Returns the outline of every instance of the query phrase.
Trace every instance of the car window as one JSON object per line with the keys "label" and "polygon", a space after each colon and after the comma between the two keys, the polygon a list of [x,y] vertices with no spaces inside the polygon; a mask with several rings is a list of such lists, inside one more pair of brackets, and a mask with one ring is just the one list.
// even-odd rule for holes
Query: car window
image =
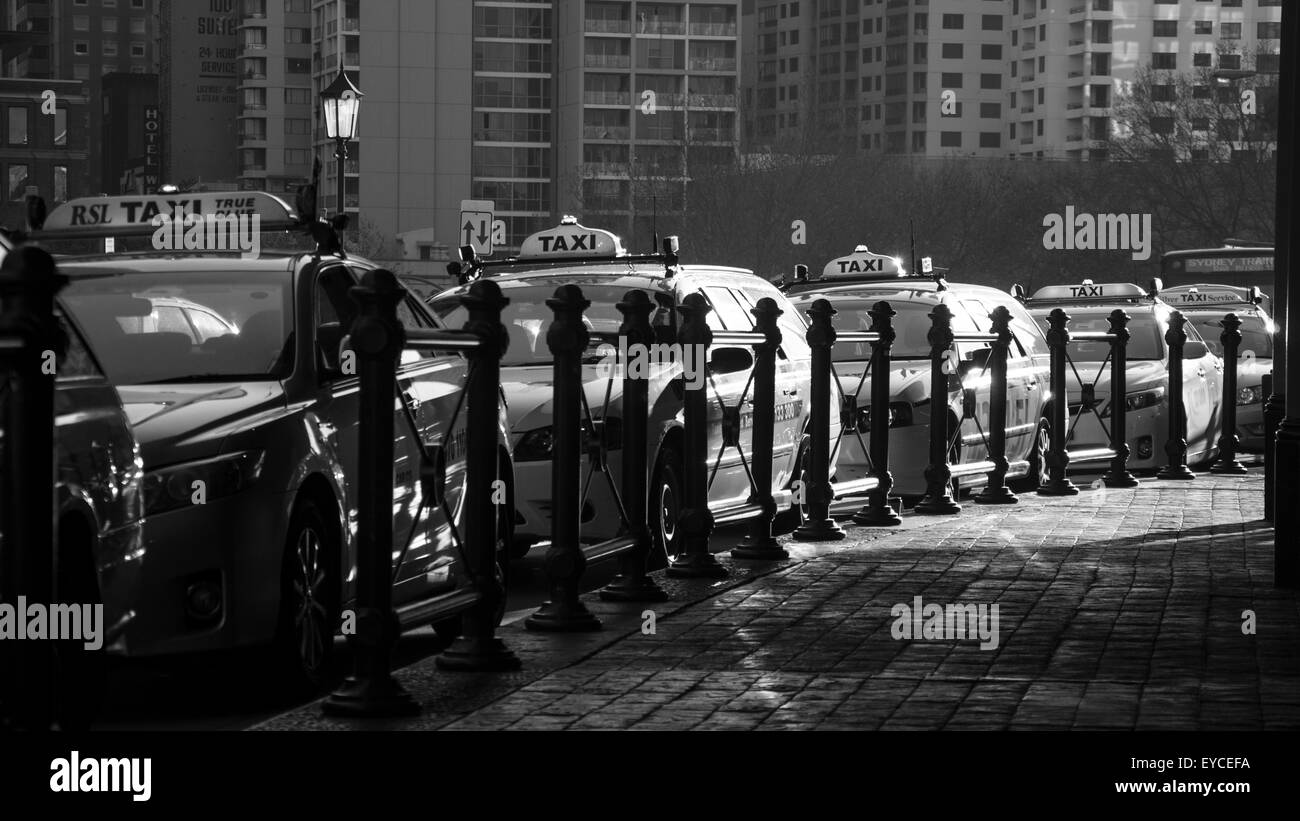
{"label": "car window", "polygon": [[1043,332],[1025,308],[1016,301],[1005,303],[1011,313],[1011,328],[1020,351],[1026,356],[1045,355],[1049,353]]}
{"label": "car window", "polygon": [[[1126,353],[1128,361],[1147,360],[1162,360],[1166,354],[1163,339],[1164,329],[1154,313],[1148,310],[1139,312],[1131,312],[1128,327],[1130,338],[1126,348]],[[1078,311],[1065,308],[1070,317],[1068,328],[1070,332],[1108,332],[1110,328],[1109,310]],[[1110,343],[1106,341],[1072,341],[1068,346],[1070,358],[1076,362],[1102,362],[1109,355]],[[1038,317],[1041,326],[1046,331],[1048,327],[1046,314]]]}
{"label": "car window", "polygon": [[[708,317],[710,327],[715,330],[748,331],[753,330],[753,317],[728,288],[716,286],[707,286],[701,289],[713,309]],[[714,323],[720,320],[721,327]]]}
{"label": "car window", "polygon": [[230,333],[230,329],[214,315],[205,311],[195,310],[190,310],[187,315],[198,337],[197,341],[201,343],[208,339]]}
{"label": "car window", "polygon": [[65,358],[58,364],[57,375],[59,379],[70,379],[92,377],[102,377],[102,373],[90,353],[88,348],[77,329],[59,314],[60,326],[64,329],[68,343]]}
{"label": "car window", "polygon": [[760,287],[741,288],[738,293],[747,313],[756,306],[759,300],[766,297],[774,300],[782,312],[776,321],[782,336],[782,351],[788,354],[795,352],[796,357],[808,357],[806,339],[808,329],[798,308],[776,289],[765,290]]}

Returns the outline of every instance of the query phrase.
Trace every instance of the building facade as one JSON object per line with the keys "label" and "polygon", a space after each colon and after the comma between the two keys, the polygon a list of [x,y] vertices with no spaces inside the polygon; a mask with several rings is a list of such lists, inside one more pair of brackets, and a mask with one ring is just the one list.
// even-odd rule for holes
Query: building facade
{"label": "building facade", "polygon": [[237,138],[239,186],[243,189],[291,193],[310,178],[313,156],[316,102],[312,95],[312,17],[309,0],[240,0],[238,85],[239,111]]}

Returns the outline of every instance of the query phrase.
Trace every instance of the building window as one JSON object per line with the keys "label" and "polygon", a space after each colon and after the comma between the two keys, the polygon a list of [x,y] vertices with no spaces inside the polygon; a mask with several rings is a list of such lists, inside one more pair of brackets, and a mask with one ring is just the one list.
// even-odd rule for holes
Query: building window
{"label": "building window", "polygon": [[1158,37],[1178,37],[1178,21],[1174,20],[1155,20],[1153,23],[1153,36]]}
{"label": "building window", "polygon": [[1198,20],[1193,23],[1194,29],[1194,34],[1201,35],[1213,35],[1213,21],[1205,20]]}
{"label": "building window", "polygon": [[309,105],[311,102],[311,96],[310,89],[304,88],[284,88],[284,101],[286,105]]}
{"label": "building window", "polygon": [[118,21],[116,17],[104,17],[100,19],[103,33],[116,33],[118,30]]}
{"label": "building window", "polygon": [[29,179],[29,167],[25,164],[10,164],[8,170],[9,197],[10,201],[20,201],[24,199]]}
{"label": "building window", "polygon": [[1208,52],[1193,53],[1193,67],[1208,67],[1212,65],[1212,54]]}
{"label": "building window", "polygon": [[8,131],[7,141],[9,145],[28,145],[29,139],[28,117],[29,115],[28,108],[24,106],[9,106],[7,111]]}
{"label": "building window", "polygon": [[941,49],[941,56],[946,59],[962,59],[964,52],[963,44],[959,43],[943,43]]}
{"label": "building window", "polygon": [[105,40],[101,42],[102,55],[108,57],[114,57],[118,55],[118,43],[114,40]]}
{"label": "building window", "polygon": [[980,148],[1000,148],[1001,144],[1001,136],[999,132],[980,132],[979,142]]}
{"label": "building window", "polygon": [[947,148],[960,148],[962,144],[962,137],[961,132],[955,131],[942,131],[940,134],[940,146]]}
{"label": "building window", "polygon": [[77,31],[90,31],[89,15],[73,15],[73,28]]}
{"label": "building window", "polygon": [[980,117],[990,119],[1000,119],[1002,115],[1002,108],[1000,103],[980,103]]}
{"label": "building window", "polygon": [[89,43],[86,41],[74,41],[73,48],[74,54],[80,56],[87,56],[89,53]]}
{"label": "building window", "polygon": [[106,74],[118,72],[118,66],[115,64],[109,63],[101,64],[101,76]]}
{"label": "building window", "polygon": [[131,7],[135,9],[142,9],[146,8],[146,4],[145,0],[131,0]]}
{"label": "building window", "polygon": [[56,146],[67,146],[67,132],[68,112],[66,107],[56,107],[54,114],[54,135],[53,144]]}
{"label": "building window", "polygon": [[311,30],[308,28],[287,27],[285,30],[285,43],[311,43]]}
{"label": "building window", "polygon": [[284,133],[287,135],[309,135],[311,132],[311,121],[306,118],[286,118],[284,121]]}
{"label": "building window", "polygon": [[1234,70],[1240,69],[1242,58],[1240,54],[1221,54],[1219,61],[1220,68]]}
{"label": "building window", "polygon": [[964,15],[960,14],[943,14],[942,19],[942,29],[958,30],[964,28]]}
{"label": "building window", "polygon": [[1227,40],[1241,39],[1241,23],[1221,23],[1221,27],[1220,38]]}
{"label": "building window", "polygon": [[252,49],[264,49],[266,46],[266,30],[262,28],[245,28],[244,44],[245,48]]}
{"label": "building window", "polygon": [[983,44],[981,47],[981,59],[990,60],[1002,60],[1002,46],[997,44]]}
{"label": "building window", "polygon": [[306,74],[311,72],[311,61],[307,58],[291,58],[286,58],[286,73],[291,74]]}
{"label": "building window", "polygon": [[142,35],[147,33],[147,22],[145,18],[131,18],[129,25],[129,30],[131,34]]}
{"label": "building window", "polygon": [[995,73],[986,73],[980,75],[980,87],[983,89],[1000,89],[1002,86],[1002,75]]}
{"label": "building window", "polygon": [[1281,39],[1281,22],[1262,21],[1257,23],[1257,37],[1260,39],[1270,39],[1277,40]]}
{"label": "building window", "polygon": [[66,202],[68,198],[67,186],[68,166],[56,165],[52,167],[53,173],[53,202]]}
{"label": "building window", "polygon": [[89,65],[82,63],[78,63],[73,65],[73,75],[74,79],[83,80],[87,80],[90,76]]}
{"label": "building window", "polygon": [[1172,51],[1167,53],[1154,53],[1152,56],[1152,67],[1156,69],[1167,70],[1172,70],[1176,69],[1176,62],[1177,54]]}
{"label": "building window", "polygon": [[942,86],[946,89],[951,89],[962,88],[963,82],[962,73],[941,73],[941,80]]}
{"label": "building window", "polygon": [[993,15],[987,14],[982,16],[982,29],[988,31],[999,31],[1003,29],[1003,19],[1001,15]]}

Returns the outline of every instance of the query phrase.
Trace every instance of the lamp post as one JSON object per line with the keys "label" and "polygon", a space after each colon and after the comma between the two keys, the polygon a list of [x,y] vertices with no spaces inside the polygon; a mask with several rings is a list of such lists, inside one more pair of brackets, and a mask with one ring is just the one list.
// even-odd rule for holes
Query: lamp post
{"label": "lamp post", "polygon": [[[362,92],[355,86],[344,71],[340,70],[332,83],[320,92],[327,137],[336,142],[338,214],[346,214],[346,189],[345,168],[348,141],[355,139]],[[344,229],[341,225],[339,231],[341,240]]]}

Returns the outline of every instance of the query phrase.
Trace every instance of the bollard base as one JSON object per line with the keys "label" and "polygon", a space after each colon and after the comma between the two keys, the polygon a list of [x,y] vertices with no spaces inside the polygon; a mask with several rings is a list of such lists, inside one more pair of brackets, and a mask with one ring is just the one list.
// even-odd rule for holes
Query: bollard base
{"label": "bollard base", "polygon": [[774,537],[769,536],[756,538],[747,535],[729,552],[734,559],[755,560],[783,560],[789,558],[789,554],[778,542]]}
{"label": "bollard base", "polygon": [[889,527],[901,525],[902,521],[891,505],[885,505],[877,509],[867,505],[862,508],[851,516],[851,521],[859,525]]}
{"label": "bollard base", "polygon": [[914,509],[916,513],[924,515],[951,515],[959,513],[962,508],[949,496],[933,497],[927,496],[920,501]]}
{"label": "bollard base", "polygon": [[1126,471],[1119,473],[1107,473],[1102,477],[1102,481],[1105,486],[1109,488],[1126,488],[1135,487],[1140,484],[1139,480],[1130,473]]}
{"label": "bollard base", "polygon": [[628,577],[619,573],[610,584],[600,590],[598,595],[602,601],[625,602],[660,602],[669,600],[668,593],[648,576],[634,577]]}
{"label": "bollard base", "polygon": [[1070,496],[1079,494],[1079,488],[1068,479],[1064,479],[1059,481],[1051,481],[1046,484],[1039,487],[1036,492],[1041,496]]}
{"label": "bollard base", "polygon": [[1193,480],[1196,478],[1194,474],[1187,465],[1167,465],[1156,473],[1156,478],[1160,480],[1176,480],[1180,481]]}
{"label": "bollard base", "polygon": [[845,539],[847,534],[834,520],[829,517],[819,521],[810,520],[799,526],[792,534],[792,538],[797,541],[805,542],[836,541]]}
{"label": "bollard base", "polygon": [[525,627],[530,630],[545,632],[588,632],[602,630],[602,623],[580,600],[568,601],[552,601],[546,602],[534,613],[525,619]]}
{"label": "bollard base", "polygon": [[420,713],[420,706],[400,684],[389,675],[378,677],[358,678],[350,675],[321,705],[324,715],[342,717],[376,718],[408,716]]}
{"label": "bollard base", "polygon": [[681,554],[670,563],[666,571],[667,576],[678,578],[725,578],[730,575],[729,570],[718,562],[711,552],[691,552]]}
{"label": "bollard base", "polygon": [[977,504],[1016,504],[1020,500],[1005,484],[995,488],[990,486],[972,496],[972,500]]}
{"label": "bollard base", "polygon": [[444,652],[436,657],[435,664],[440,669],[451,671],[480,672],[497,672],[521,669],[522,661],[498,638],[459,637]]}
{"label": "bollard base", "polygon": [[1234,459],[1234,460],[1226,462],[1216,462],[1209,467],[1209,472],[1214,474],[1229,475],[1240,475],[1249,473],[1249,469],[1242,463]]}

